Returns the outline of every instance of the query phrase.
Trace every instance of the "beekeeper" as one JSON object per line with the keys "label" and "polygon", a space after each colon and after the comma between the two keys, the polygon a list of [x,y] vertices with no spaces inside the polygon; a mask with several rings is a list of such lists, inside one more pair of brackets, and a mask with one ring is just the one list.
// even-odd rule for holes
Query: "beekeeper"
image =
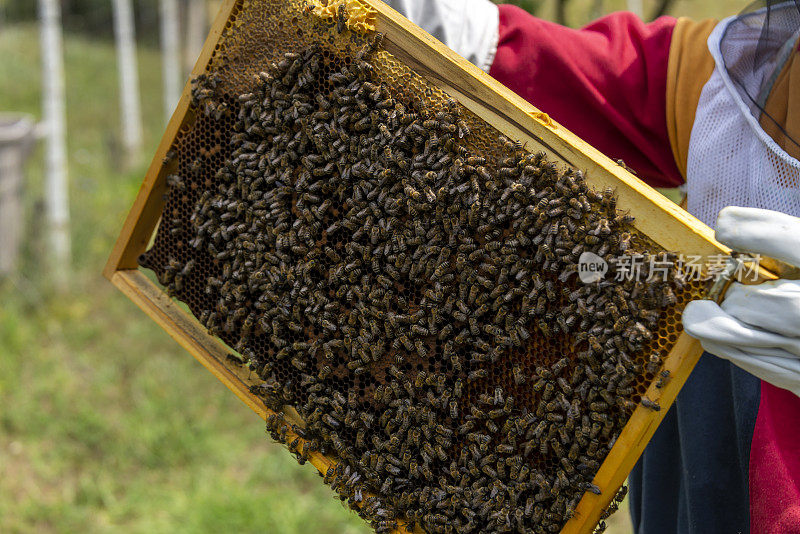
{"label": "beekeeper", "polygon": [[[689,212],[716,229],[716,239],[738,251],[769,256],[800,266],[800,209],[800,0],[785,2],[761,1],[737,16],[720,21],[662,17],[647,25],[631,13],[613,13],[577,31],[535,18],[517,7],[480,0],[389,0],[391,6],[610,157],[623,159],[645,182],[656,187],[686,187]],[[683,313],[684,328],[707,350],[629,477],[631,514],[636,533],[799,533],[800,525],[800,282],[780,280],[755,286],[732,285],[720,307],[711,301],[693,301]]]}

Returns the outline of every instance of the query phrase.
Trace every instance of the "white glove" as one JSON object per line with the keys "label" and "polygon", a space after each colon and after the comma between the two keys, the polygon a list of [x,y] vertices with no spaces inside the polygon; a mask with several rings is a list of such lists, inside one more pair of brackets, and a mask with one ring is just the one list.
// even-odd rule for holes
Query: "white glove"
{"label": "white glove", "polygon": [[488,0],[384,0],[388,5],[429,33],[444,44],[483,70],[488,72],[494,60],[499,37],[499,12],[497,6]]}
{"label": "white glove", "polygon": [[[710,353],[728,360],[757,377],[800,396],[800,281],[788,280],[774,280],[755,285],[744,285],[734,281],[720,306],[709,300],[692,301],[684,310],[682,320],[685,331],[700,341],[703,348]],[[716,228],[716,239],[736,251],[768,256],[796,266],[800,266],[800,219],[774,211],[730,206],[720,211]]]}

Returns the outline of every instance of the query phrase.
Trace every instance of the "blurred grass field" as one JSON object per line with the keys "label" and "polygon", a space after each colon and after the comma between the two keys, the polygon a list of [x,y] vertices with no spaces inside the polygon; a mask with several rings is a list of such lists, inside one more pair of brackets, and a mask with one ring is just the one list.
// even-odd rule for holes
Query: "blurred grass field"
{"label": "blurred grass field", "polygon": [[[29,247],[19,276],[0,285],[0,532],[276,532],[361,533],[369,531],[361,520],[339,504],[311,466],[299,467],[290,454],[266,438],[263,422],[162,331],[99,275],[146,169],[144,163],[127,174],[116,168],[117,92],[114,49],[110,44],[67,35],[65,39],[73,246],[71,289],[64,295],[51,295],[43,278],[45,250],[37,198],[41,198],[41,158],[35,153],[28,171]],[[38,32],[34,25],[0,28],[0,109],[40,114]],[[156,50],[141,49],[139,54],[146,135],[145,155],[153,153],[162,129],[160,59]]]}
{"label": "blurred grass field", "polygon": [[[309,465],[300,468],[288,453],[265,437],[263,422],[133,305],[101,278],[100,272],[144,174],[147,160],[128,172],[119,169],[116,55],[111,43],[66,34],[65,48],[72,245],[73,259],[68,293],[52,293],[45,276],[47,255],[43,224],[41,148],[32,156],[27,175],[26,247],[19,276],[0,281],[0,532],[174,532],[369,533],[366,524],[342,506]],[[40,117],[39,41],[36,25],[0,26],[0,111],[21,111]],[[153,154],[162,130],[160,60],[156,49],[140,48],[139,61],[146,138],[144,155]],[[612,517],[608,532],[614,534],[631,532],[626,509]],[[736,12],[744,3],[725,3],[733,7],[716,15]],[[713,15],[698,1],[699,16]]]}

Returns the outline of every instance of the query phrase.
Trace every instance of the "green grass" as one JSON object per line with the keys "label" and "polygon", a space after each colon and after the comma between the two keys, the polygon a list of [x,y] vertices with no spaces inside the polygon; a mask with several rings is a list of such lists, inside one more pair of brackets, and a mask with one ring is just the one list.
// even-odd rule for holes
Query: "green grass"
{"label": "green grass", "polygon": [[[99,275],[145,171],[145,159],[131,172],[123,173],[116,167],[117,91],[114,49],[108,44],[68,35],[65,39],[72,246],[71,289],[65,294],[51,293],[42,266],[46,257],[40,209],[42,170],[40,153],[33,156],[28,175],[28,244],[20,275],[0,284],[0,532],[277,532],[368,533],[366,525],[337,501],[309,464],[301,468],[284,449],[266,439],[263,422]],[[40,116],[38,34],[34,25],[0,29],[0,111],[22,111]],[[155,50],[141,49],[139,54],[147,155],[153,153],[162,127],[159,57]]]}

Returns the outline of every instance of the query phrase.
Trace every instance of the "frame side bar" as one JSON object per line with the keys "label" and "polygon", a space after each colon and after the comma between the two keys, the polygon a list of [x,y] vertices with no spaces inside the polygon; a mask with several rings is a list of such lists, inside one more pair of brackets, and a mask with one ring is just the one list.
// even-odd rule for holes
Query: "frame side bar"
{"label": "frame side bar", "polygon": [[179,102],[170,120],[130,211],[104,269],[103,275],[110,280],[119,269],[136,269],[138,255],[144,251],[160,217],[165,189],[165,177],[167,169],[164,160],[179,131],[191,117],[187,116],[191,95],[191,79],[205,70],[213,55],[233,10],[238,0],[224,0],[193,70],[190,79],[185,85]]}

